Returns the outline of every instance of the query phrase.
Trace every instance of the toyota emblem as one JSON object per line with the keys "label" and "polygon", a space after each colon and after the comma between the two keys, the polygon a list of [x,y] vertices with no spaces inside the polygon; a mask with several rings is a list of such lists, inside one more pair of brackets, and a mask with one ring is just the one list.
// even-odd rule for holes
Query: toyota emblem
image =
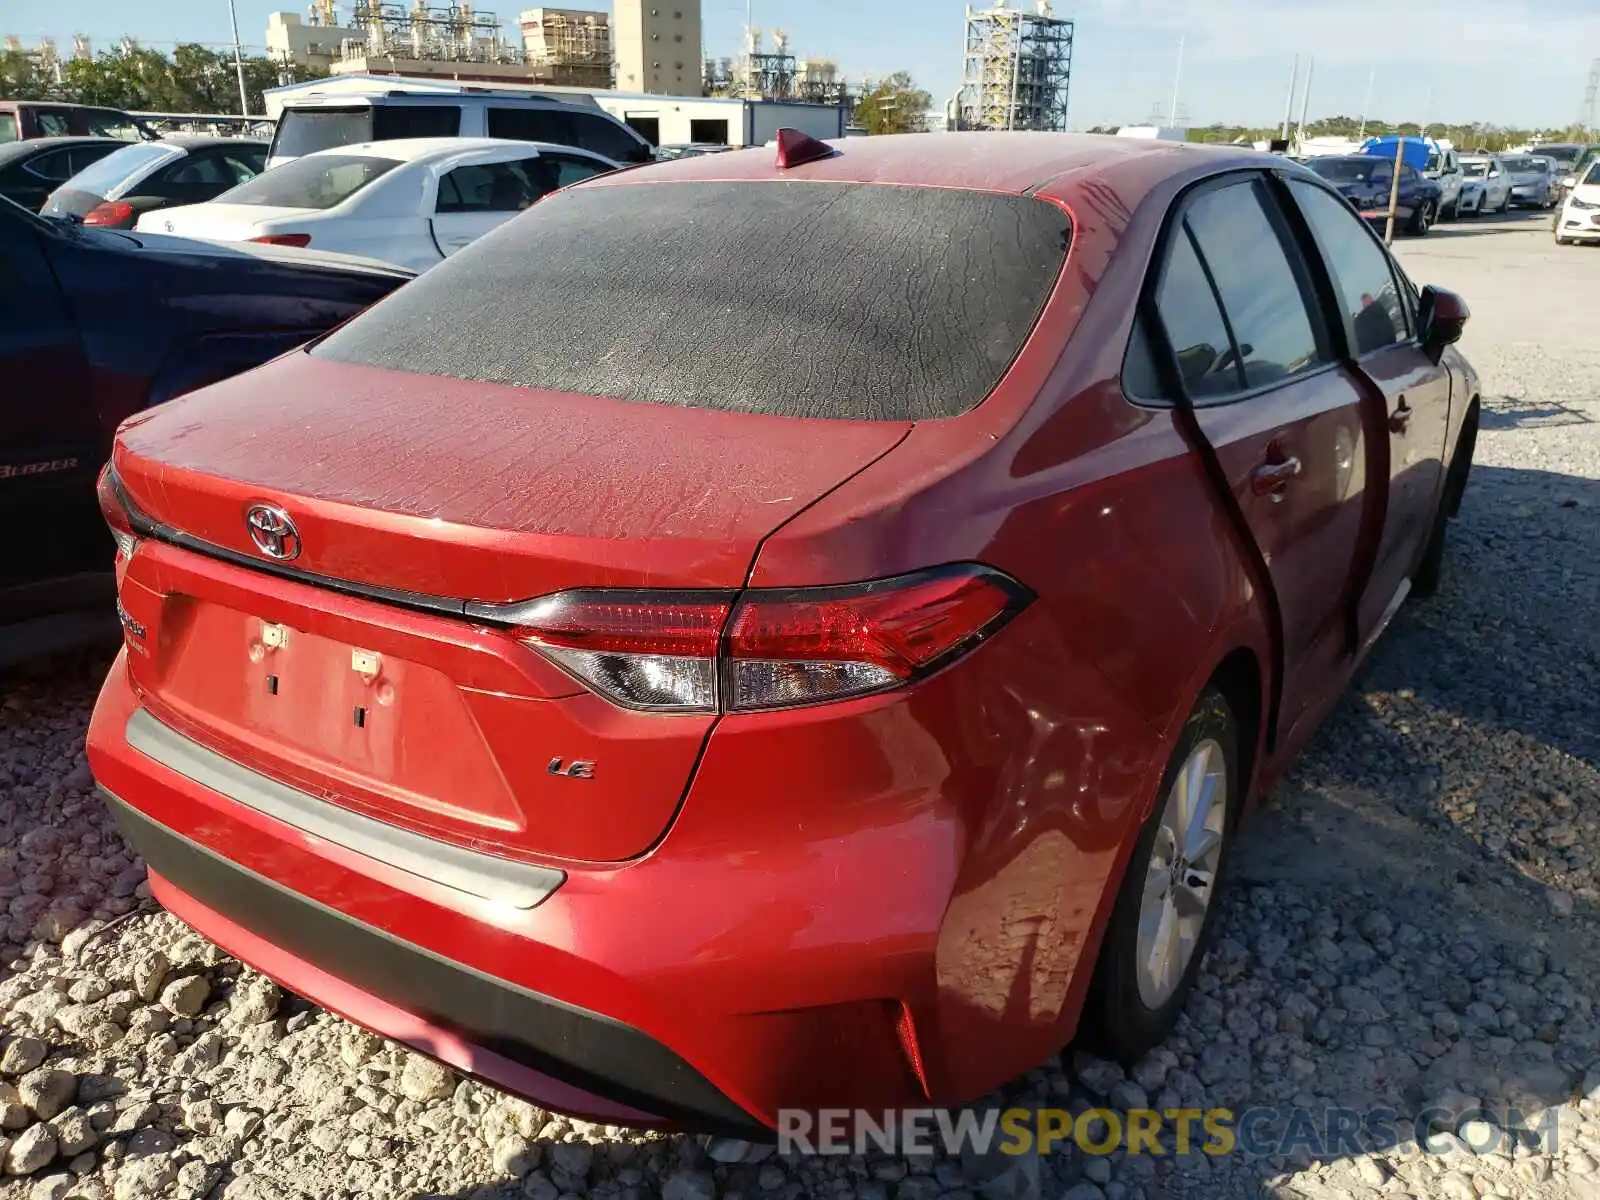
{"label": "toyota emblem", "polygon": [[246,523],[253,544],[267,557],[282,561],[292,560],[299,555],[301,547],[299,531],[293,521],[283,509],[269,505],[254,505],[247,510]]}

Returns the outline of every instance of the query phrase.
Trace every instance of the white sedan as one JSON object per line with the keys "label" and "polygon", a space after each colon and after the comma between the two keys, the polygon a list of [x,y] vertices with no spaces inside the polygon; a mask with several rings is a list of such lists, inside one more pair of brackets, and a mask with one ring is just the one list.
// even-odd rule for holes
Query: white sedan
{"label": "white sedan", "polygon": [[1556,221],[1555,238],[1558,245],[1573,242],[1600,242],[1600,159],[1584,167],[1582,177],[1573,177],[1574,186],[1566,198]]}
{"label": "white sedan", "polygon": [[314,248],[376,259],[421,272],[512,217],[552,191],[617,168],[616,163],[585,150],[556,144],[484,138],[417,138],[357,144],[312,153],[273,168],[203,204],[165,209],[142,216],[135,230],[222,241],[246,241]]}

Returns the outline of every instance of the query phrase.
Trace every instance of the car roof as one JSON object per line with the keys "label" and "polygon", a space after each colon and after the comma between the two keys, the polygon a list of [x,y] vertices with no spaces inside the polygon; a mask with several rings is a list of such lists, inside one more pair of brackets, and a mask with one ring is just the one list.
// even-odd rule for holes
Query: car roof
{"label": "car roof", "polygon": [[549,143],[484,137],[439,137],[400,139],[358,143],[316,151],[303,157],[311,158],[337,155],[384,158],[404,162],[419,162],[469,153],[519,147],[528,152],[585,152],[579,147]]}
{"label": "car roof", "polygon": [[466,101],[475,103],[484,102],[523,101],[571,107],[591,107],[580,98],[548,93],[485,89],[470,89],[463,84],[458,91],[439,87],[417,89],[397,87],[386,90],[350,91],[313,91],[285,99],[284,111],[300,108],[356,106],[387,103],[394,100],[445,103]]}
{"label": "car roof", "polygon": [[24,107],[39,107],[55,109],[81,110],[99,112],[110,112],[128,115],[126,110],[110,105],[83,104],[40,99],[0,99],[0,109],[12,110]]}
{"label": "car roof", "polygon": [[82,136],[59,136],[27,139],[0,145],[0,164],[33,156],[34,154],[71,147],[100,145],[125,146],[142,144],[106,137]]}
{"label": "car roof", "polygon": [[265,149],[268,144],[267,140],[256,138],[220,138],[203,134],[176,133],[161,136],[158,143],[172,145],[188,150],[202,149],[208,147],[225,147],[259,149]]}
{"label": "car roof", "polygon": [[1038,132],[956,132],[891,135],[840,139],[829,143],[838,152],[832,157],[786,170],[778,168],[772,146],[674,159],[596,179],[583,186],[612,186],[675,181],[765,181],[796,180],[958,188],[1016,194],[1041,193],[1053,195],[1108,174],[1157,180],[1209,166],[1221,171],[1231,164],[1259,166],[1269,157],[1255,150],[1103,135]]}

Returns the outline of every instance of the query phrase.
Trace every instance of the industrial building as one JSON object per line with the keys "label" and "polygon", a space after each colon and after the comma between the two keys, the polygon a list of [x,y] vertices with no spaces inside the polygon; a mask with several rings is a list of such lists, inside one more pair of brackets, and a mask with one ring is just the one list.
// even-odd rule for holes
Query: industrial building
{"label": "industrial building", "polygon": [[665,95],[697,95],[701,89],[702,57],[702,30],[700,0],[614,0],[611,26],[616,60],[615,86],[620,90]]}
{"label": "industrial building", "polygon": [[790,52],[787,33],[782,29],[773,30],[771,50],[766,48],[762,29],[753,26],[746,29],[744,53],[738,58],[707,59],[704,67],[703,90],[709,96],[775,100],[797,100],[812,103],[843,105],[851,102],[852,94],[836,63],[827,58],[798,58]]}
{"label": "industrial building", "polygon": [[426,0],[411,0],[410,5],[372,0],[355,0],[346,24],[339,22],[334,0],[314,0],[306,20],[293,11],[269,14],[267,37],[269,55],[289,69],[298,66],[320,67],[336,75],[386,74],[490,84],[534,83],[669,95],[697,95],[702,88],[701,14],[698,0],[615,0],[613,13],[580,9],[534,8],[519,14],[520,40],[507,39],[498,16],[458,1],[431,8]]}
{"label": "industrial building", "polygon": [[525,60],[534,79],[570,86],[609,88],[614,84],[614,64],[609,13],[599,11],[547,8],[534,8],[521,13],[519,17]]}
{"label": "industrial building", "polygon": [[1072,20],[1053,16],[1050,0],[1036,0],[1031,10],[1011,7],[1007,0],[998,0],[987,10],[966,9],[964,70],[961,88],[952,103],[951,126],[968,130],[1066,130],[1074,27]]}

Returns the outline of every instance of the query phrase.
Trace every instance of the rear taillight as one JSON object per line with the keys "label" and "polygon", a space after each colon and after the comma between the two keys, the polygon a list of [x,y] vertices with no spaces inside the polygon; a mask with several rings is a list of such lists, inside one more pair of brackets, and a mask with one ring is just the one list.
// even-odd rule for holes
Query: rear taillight
{"label": "rear taillight", "polygon": [[1032,598],[1026,589],[1000,572],[979,565],[963,564],[858,585],[790,590],[755,590],[742,593],[578,591],[558,594],[530,604],[516,614],[518,637],[599,693],[624,707],[665,712],[755,711],[800,706],[865,695],[905,685],[959,658],[1001,627]]}
{"label": "rear taillight", "polygon": [[311,242],[311,235],[304,233],[286,233],[284,234],[268,234],[246,239],[248,242],[303,248],[309,246]]}
{"label": "rear taillight", "polygon": [[135,220],[136,214],[131,204],[118,201],[106,201],[97,205],[84,215],[83,224],[91,226],[123,227],[129,225]]}
{"label": "rear taillight", "polygon": [[117,560],[119,567],[132,557],[138,542],[129,511],[118,490],[111,474],[111,468],[109,462],[102,469],[98,477],[96,490],[99,506],[115,541],[117,549]]}

